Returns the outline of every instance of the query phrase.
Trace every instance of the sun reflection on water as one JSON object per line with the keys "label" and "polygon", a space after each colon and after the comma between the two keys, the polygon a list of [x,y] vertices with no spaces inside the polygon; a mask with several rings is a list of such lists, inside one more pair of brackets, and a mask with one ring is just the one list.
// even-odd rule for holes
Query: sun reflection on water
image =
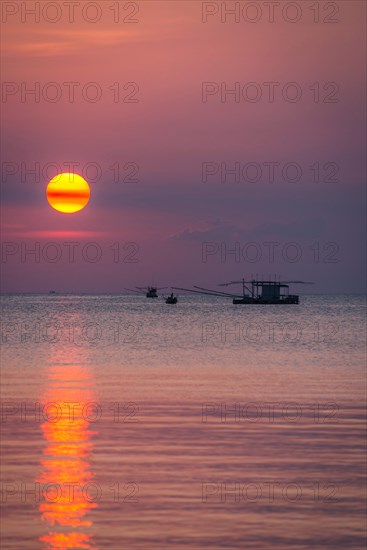
{"label": "sun reflection on water", "polygon": [[42,400],[48,411],[46,418],[41,427],[47,444],[44,450],[41,462],[42,471],[37,480],[43,489],[43,498],[39,508],[42,519],[52,526],[52,530],[40,538],[47,550],[58,550],[76,548],[97,550],[92,541],[92,536],[89,532],[93,522],[87,517],[88,512],[97,507],[92,491],[86,490],[92,484],[93,474],[89,460],[93,446],[91,437],[95,432],[90,430],[90,418],[86,412],[94,399],[91,374],[85,365],[50,365],[47,374],[48,384]]}

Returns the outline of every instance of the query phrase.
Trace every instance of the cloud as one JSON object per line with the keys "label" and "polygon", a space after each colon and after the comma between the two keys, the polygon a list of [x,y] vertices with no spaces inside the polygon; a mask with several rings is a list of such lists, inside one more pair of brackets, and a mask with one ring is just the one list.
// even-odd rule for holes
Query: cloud
{"label": "cloud", "polygon": [[48,239],[52,238],[56,239],[77,238],[106,238],[115,235],[111,232],[97,231],[73,230],[30,230],[21,225],[17,225],[7,224],[3,229],[3,233],[7,238],[11,237],[16,238],[33,238]]}
{"label": "cloud", "polygon": [[325,221],[318,219],[307,219],[288,223],[266,222],[256,226],[251,229],[242,227],[234,224],[223,222],[218,220],[205,222],[204,227],[188,227],[170,236],[170,239],[184,241],[202,241],[206,240],[237,241],[242,239],[265,238],[286,238],[290,240],[299,239],[311,239],[320,238],[324,232],[325,226]]}
{"label": "cloud", "polygon": [[251,233],[255,237],[269,237],[273,236],[282,237],[290,239],[312,239],[321,237],[325,229],[325,221],[320,219],[307,219],[288,223],[280,223],[266,222],[255,227]]}
{"label": "cloud", "polygon": [[168,237],[173,240],[199,241],[208,240],[233,240],[241,238],[248,234],[248,231],[236,225],[224,223],[218,219],[214,221],[207,221],[204,228],[198,228],[188,227]]}
{"label": "cloud", "polygon": [[141,34],[134,30],[83,30],[71,30],[53,31],[52,34],[46,30],[37,34],[37,39],[31,35],[26,38],[19,36],[19,40],[12,42],[8,41],[4,54],[14,53],[15,54],[50,57],[64,55],[72,55],[81,51],[88,51],[92,46],[97,47],[112,47],[124,43],[131,43],[132,40],[140,38]]}

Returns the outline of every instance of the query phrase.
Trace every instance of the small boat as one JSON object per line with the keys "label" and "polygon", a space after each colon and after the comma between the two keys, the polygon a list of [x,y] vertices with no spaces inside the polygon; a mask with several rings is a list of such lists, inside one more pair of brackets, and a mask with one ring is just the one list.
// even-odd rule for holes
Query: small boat
{"label": "small boat", "polygon": [[158,288],[154,286],[150,286],[146,287],[136,287],[136,289],[130,289],[126,288],[125,290],[127,290],[134,293],[141,294],[145,294],[146,298],[158,298],[158,294],[157,291],[160,290],[167,288],[168,287],[162,287]]}
{"label": "small boat", "polygon": [[171,295],[167,297],[165,301],[167,305],[168,304],[177,304],[178,299],[177,298],[177,297],[172,294],[174,293],[171,293]]}
{"label": "small boat", "polygon": [[149,298],[158,298],[157,289],[156,287],[148,287],[146,294],[146,297]]}
{"label": "small boat", "polygon": [[56,291],[54,290],[50,290],[49,293],[49,295],[55,295],[56,293]]}

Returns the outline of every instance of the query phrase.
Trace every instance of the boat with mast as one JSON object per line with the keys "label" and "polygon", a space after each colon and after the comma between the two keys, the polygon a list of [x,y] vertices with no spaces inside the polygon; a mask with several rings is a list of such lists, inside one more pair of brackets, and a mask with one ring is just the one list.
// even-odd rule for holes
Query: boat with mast
{"label": "boat with mast", "polygon": [[248,280],[244,279],[219,284],[218,286],[226,287],[234,285],[242,285],[242,295],[235,294],[227,292],[218,291],[194,285],[193,289],[171,287],[177,290],[182,290],[190,292],[215,296],[222,297],[231,297],[233,305],[282,305],[299,304],[299,295],[289,294],[289,284],[313,284],[312,282],[308,282],[297,280],[290,281],[272,280],[270,278],[267,280],[252,279]]}
{"label": "boat with mast", "polygon": [[168,288],[166,287],[161,287],[159,288],[155,286],[150,286],[146,287],[135,287],[135,289],[130,289],[126,288],[125,290],[127,290],[134,293],[141,294],[145,294],[146,298],[158,298],[158,294],[157,291],[162,290]]}
{"label": "boat with mast", "polygon": [[171,295],[166,298],[165,301],[166,304],[174,305],[177,304],[178,300],[177,296],[174,296],[174,295],[172,292]]}

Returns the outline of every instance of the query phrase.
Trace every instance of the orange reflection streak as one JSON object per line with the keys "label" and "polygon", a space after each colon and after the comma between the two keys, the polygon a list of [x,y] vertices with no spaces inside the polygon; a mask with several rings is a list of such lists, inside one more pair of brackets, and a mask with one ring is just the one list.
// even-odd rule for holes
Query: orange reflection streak
{"label": "orange reflection streak", "polygon": [[[43,520],[53,526],[55,530],[39,538],[48,550],[60,550],[74,548],[96,550],[91,544],[91,535],[82,532],[93,523],[85,517],[90,510],[97,507],[97,503],[92,501],[96,491],[86,490],[93,479],[93,474],[88,460],[92,450],[91,436],[95,433],[90,430],[86,405],[94,400],[91,375],[85,366],[73,365],[54,365],[49,368],[48,377],[49,384],[42,400],[47,420],[41,426],[47,443],[41,463],[42,473],[36,481],[41,483],[43,498],[39,507]],[[56,529],[62,527],[62,533]]]}

